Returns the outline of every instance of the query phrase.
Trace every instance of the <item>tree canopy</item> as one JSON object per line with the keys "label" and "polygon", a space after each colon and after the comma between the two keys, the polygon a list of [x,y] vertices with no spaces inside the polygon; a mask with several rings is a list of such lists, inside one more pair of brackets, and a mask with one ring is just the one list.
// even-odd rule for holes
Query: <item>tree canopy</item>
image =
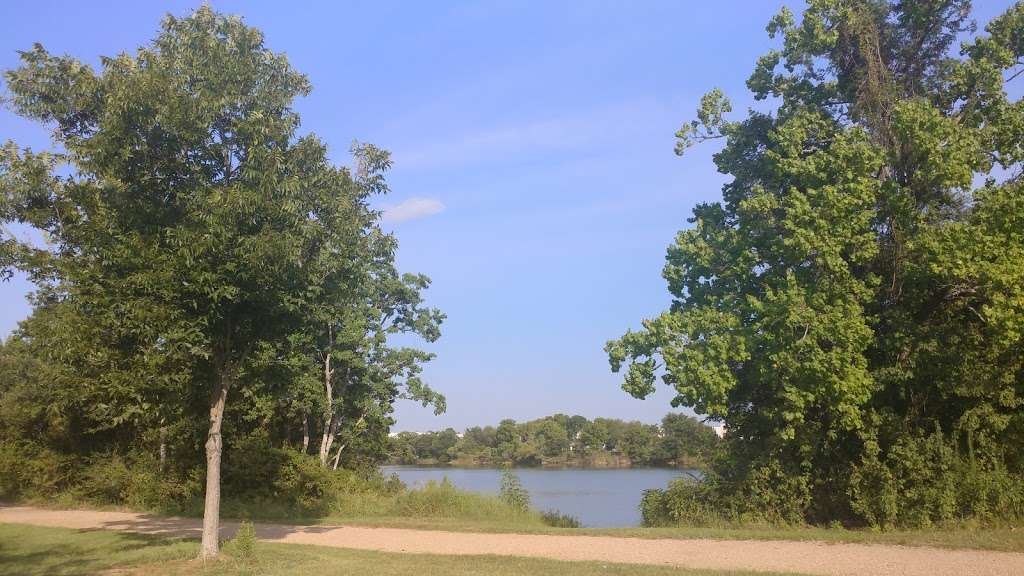
{"label": "tree canopy", "polygon": [[699,205],[668,251],[664,273],[672,298],[669,310],[606,346],[613,370],[626,369],[623,388],[635,397],[647,397],[658,378],[675,390],[674,406],[687,406],[726,423],[728,455],[718,463],[711,496],[723,507],[776,520],[918,525],[1015,508],[1003,488],[1021,480],[1024,433],[1024,276],[1023,103],[1005,92],[1024,66],[1024,5],[1017,3],[976,35],[968,1],[811,0],[799,18],[785,8],[767,25],[768,34],[782,45],[759,59],[746,85],[771,111],[752,111],[733,121],[731,101],[718,89],[702,98],[697,119],[678,130],[677,154],[704,140],[720,139],[725,143],[713,159],[719,171],[730,176],[719,201]]}
{"label": "tree canopy", "polygon": [[[4,237],[0,266],[25,270],[38,286],[35,312],[3,350],[12,366],[44,365],[48,374],[13,381],[3,395],[54,397],[63,400],[46,411],[80,419],[86,430],[185,432],[206,444],[204,555],[216,555],[224,430],[247,436],[301,421],[306,451],[311,427],[322,428],[321,463],[337,466],[344,449],[375,444],[370,461],[382,456],[392,403],[401,395],[444,409],[444,401],[419,378],[420,366],[432,355],[410,348],[392,348],[387,337],[400,331],[436,340],[443,314],[423,306],[420,292],[430,285],[426,276],[400,274],[394,267],[395,239],[381,231],[368,199],[387,191],[388,153],[369,145],[354,145],[355,168],[333,166],[323,143],[314,135],[299,136],[293,100],[310,92],[310,81],[264,44],[263,35],[237,18],[223,16],[204,6],[185,18],[167,17],[154,41],[132,53],[103,58],[99,71],[37,45],[21,53],[21,66],[5,73],[14,112],[52,127],[57,150],[37,153],[9,142],[0,149],[0,218],[44,232],[45,246]],[[184,451],[190,435],[178,433]],[[184,472],[195,463],[189,459],[179,464]]]}

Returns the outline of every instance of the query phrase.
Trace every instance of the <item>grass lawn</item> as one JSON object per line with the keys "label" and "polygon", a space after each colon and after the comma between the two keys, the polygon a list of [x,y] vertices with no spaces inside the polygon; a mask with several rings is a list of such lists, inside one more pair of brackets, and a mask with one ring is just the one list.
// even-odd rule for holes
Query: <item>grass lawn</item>
{"label": "grass lawn", "polygon": [[[609,536],[653,539],[789,540],[840,543],[888,544],[945,548],[1024,552],[1024,527],[976,528],[961,526],[915,530],[878,531],[866,529],[849,530],[838,528],[798,527],[723,527],[705,528],[695,527],[576,529],[547,527],[541,523],[538,515],[494,517],[473,516],[457,510],[424,515],[414,514],[404,516],[384,515],[352,515],[302,518],[263,510],[254,510],[245,516],[257,522],[297,525],[342,525],[470,532]],[[36,506],[62,509],[77,508],[65,502],[29,502]],[[126,507],[100,506],[77,506],[81,509],[105,509],[129,511]]]}
{"label": "grass lawn", "polygon": [[970,549],[1024,552],[1024,527],[966,529],[962,527],[944,529],[875,531],[866,529],[852,530],[837,528],[795,527],[753,527],[703,528],[695,527],[580,529],[555,528],[531,525],[509,525],[493,521],[452,518],[408,518],[404,517],[382,518],[377,517],[361,518],[331,517],[313,520],[308,523],[479,532],[611,536],[653,539],[673,539],[772,540],[821,541],[831,543],[892,544],[914,546],[927,546],[955,549]]}
{"label": "grass lawn", "polygon": [[15,524],[0,524],[0,574],[26,576],[61,575],[85,575],[98,574],[115,567],[176,561],[196,557],[197,543],[105,531],[83,531],[59,528],[46,528]]}
{"label": "grass lawn", "polygon": [[480,574],[500,576],[581,576],[595,574],[631,576],[753,576],[750,572],[680,570],[668,568],[589,562],[569,562],[494,556],[452,556],[386,553],[289,544],[257,543],[255,556],[247,560],[240,559],[232,543],[226,543],[222,560],[205,563],[196,559],[198,542],[160,538],[108,531],[85,531],[0,523],[0,574],[27,576],[59,575],[68,576],[102,575],[107,576],[219,576],[316,574],[320,576],[363,574],[378,576],[396,576],[400,575],[431,576]]}

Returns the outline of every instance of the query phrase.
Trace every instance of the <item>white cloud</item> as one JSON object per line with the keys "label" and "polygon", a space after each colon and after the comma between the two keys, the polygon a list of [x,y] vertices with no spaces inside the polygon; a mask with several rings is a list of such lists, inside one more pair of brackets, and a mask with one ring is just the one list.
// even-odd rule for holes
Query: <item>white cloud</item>
{"label": "white cloud", "polygon": [[392,206],[387,206],[383,207],[382,222],[397,223],[410,220],[427,217],[441,212],[445,209],[445,205],[439,200],[432,198],[424,198],[414,197]]}
{"label": "white cloud", "polygon": [[633,146],[635,142],[661,135],[671,140],[671,129],[678,114],[665,103],[650,99],[641,99],[545,118],[524,120],[519,122],[484,127],[476,131],[448,133],[438,131],[435,138],[413,143],[410,147],[395,149],[393,156],[398,170],[424,168],[431,169],[460,167],[526,157],[543,157],[572,151],[605,150]]}

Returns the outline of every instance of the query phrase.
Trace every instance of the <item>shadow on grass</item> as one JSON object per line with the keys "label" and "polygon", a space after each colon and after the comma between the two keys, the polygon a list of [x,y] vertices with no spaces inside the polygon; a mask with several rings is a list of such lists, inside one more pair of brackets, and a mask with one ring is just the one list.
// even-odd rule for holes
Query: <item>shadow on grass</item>
{"label": "shadow on grass", "polygon": [[[194,518],[168,517],[151,514],[142,514],[129,519],[105,521],[100,524],[102,530],[110,530],[127,531],[150,536],[158,536],[174,538],[197,539],[201,537],[202,527],[202,521]],[[229,527],[232,533],[237,529],[237,523],[229,522],[222,522],[222,532]]]}
{"label": "shadow on grass", "polygon": [[124,532],[114,532],[98,529],[66,531],[20,525],[3,525],[0,530],[0,574],[31,576],[57,575],[74,576],[95,574],[106,569],[156,561],[185,558],[194,555],[194,544],[184,542],[180,539],[170,539],[164,536]]}
{"label": "shadow on grass", "polygon": [[[122,519],[103,522],[94,530],[115,531],[133,533],[140,536],[197,540],[202,537],[202,520],[190,518],[171,517],[143,514],[130,519]],[[307,525],[267,523],[256,524],[256,534],[262,540],[281,540],[291,534],[309,533],[320,534],[338,528],[338,525]],[[226,540],[234,537],[240,524],[238,520],[223,520],[220,526],[220,539]]]}

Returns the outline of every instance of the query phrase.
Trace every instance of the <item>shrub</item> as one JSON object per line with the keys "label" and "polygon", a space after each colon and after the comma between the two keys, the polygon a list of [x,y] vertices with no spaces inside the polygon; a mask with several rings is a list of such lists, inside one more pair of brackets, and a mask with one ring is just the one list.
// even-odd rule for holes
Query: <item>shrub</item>
{"label": "shrub", "polygon": [[294,450],[284,449],[279,451],[282,455],[280,466],[273,477],[274,497],[290,506],[303,515],[315,514],[323,514],[329,511],[331,502],[330,498],[339,488],[336,475],[331,470],[320,465],[317,460]]}
{"label": "shrub", "polygon": [[241,560],[247,562],[251,561],[255,558],[256,544],[257,543],[254,524],[249,521],[242,521],[235,536],[232,540],[235,555]]}
{"label": "shrub", "polygon": [[714,504],[713,491],[707,484],[688,478],[681,478],[671,482],[666,489],[653,489],[644,491],[640,506],[643,525],[648,527],[677,525],[704,526],[716,525],[724,522],[720,508]]}
{"label": "shrub", "polygon": [[543,523],[548,526],[563,528],[579,528],[581,524],[576,517],[558,512],[554,510],[549,510],[541,513]]}
{"label": "shrub", "polygon": [[106,452],[90,457],[81,472],[80,480],[77,487],[81,494],[91,501],[101,504],[110,504],[127,503],[129,493],[132,491],[133,477],[134,473],[129,467],[124,457],[118,454]]}
{"label": "shrub", "polygon": [[965,461],[960,467],[959,480],[957,487],[958,515],[965,518],[971,517],[990,524],[1007,524],[1018,525],[1024,518],[1024,478],[1009,472],[1001,462],[973,464]]}
{"label": "shrub", "polygon": [[899,516],[899,496],[895,479],[890,469],[879,458],[880,450],[876,441],[866,443],[865,454],[860,465],[854,467],[850,477],[850,494],[852,510],[859,515],[872,527],[880,528],[890,526]]}
{"label": "shrub", "polygon": [[0,498],[9,499],[47,497],[54,495],[67,486],[73,483],[73,459],[28,441],[2,441],[0,445]]}
{"label": "shrub", "polygon": [[669,526],[675,523],[665,498],[667,489],[649,489],[643,491],[640,506],[641,517],[643,526],[650,527]]}
{"label": "shrub", "polygon": [[524,512],[530,509],[530,497],[528,492],[522,485],[520,480],[516,474],[509,469],[505,468],[502,473],[500,497],[508,506],[514,510]]}
{"label": "shrub", "polygon": [[288,466],[289,456],[288,451],[275,447],[269,446],[267,441],[257,435],[238,439],[224,450],[222,474],[222,481],[225,488],[222,492],[238,495],[246,495],[249,499],[272,500],[276,495],[275,483],[284,468]]}
{"label": "shrub", "polygon": [[225,457],[224,478],[224,492],[226,496],[225,512],[245,515],[256,514],[265,517],[306,516],[318,516],[330,512],[335,501],[334,495],[344,487],[344,482],[338,473],[322,466],[317,459],[292,449],[268,447],[263,439],[256,437],[246,439],[233,446],[229,458]]}
{"label": "shrub", "polygon": [[734,494],[730,495],[728,504],[739,517],[740,522],[749,524],[792,525],[804,523],[811,500],[810,480],[807,476],[784,468],[778,460],[770,460],[751,469],[744,480],[739,483],[739,490]]}
{"label": "shrub", "polygon": [[89,457],[81,469],[76,483],[70,487],[71,496],[93,503],[104,505],[124,505],[137,509],[157,510],[163,512],[180,512],[189,500],[202,496],[202,470],[193,470],[185,474],[173,471],[161,472],[155,457],[147,453],[131,453],[125,456],[111,451]]}
{"label": "shrub", "polygon": [[750,525],[783,525],[802,524],[810,498],[806,478],[799,476],[787,476],[776,462],[768,462],[752,467],[741,481],[727,483],[711,472],[702,479],[680,478],[672,481],[666,488],[644,491],[640,506],[643,526],[665,526],[680,525],[704,527],[741,524]]}
{"label": "shrub", "polygon": [[864,457],[850,475],[850,495],[852,508],[868,525],[878,528],[919,528],[971,519],[987,523],[1016,522],[1024,518],[1024,479],[1007,471],[998,461],[972,461],[961,456],[956,449],[955,439],[947,439],[937,430],[928,436],[900,438],[883,457],[876,441],[868,442]]}

